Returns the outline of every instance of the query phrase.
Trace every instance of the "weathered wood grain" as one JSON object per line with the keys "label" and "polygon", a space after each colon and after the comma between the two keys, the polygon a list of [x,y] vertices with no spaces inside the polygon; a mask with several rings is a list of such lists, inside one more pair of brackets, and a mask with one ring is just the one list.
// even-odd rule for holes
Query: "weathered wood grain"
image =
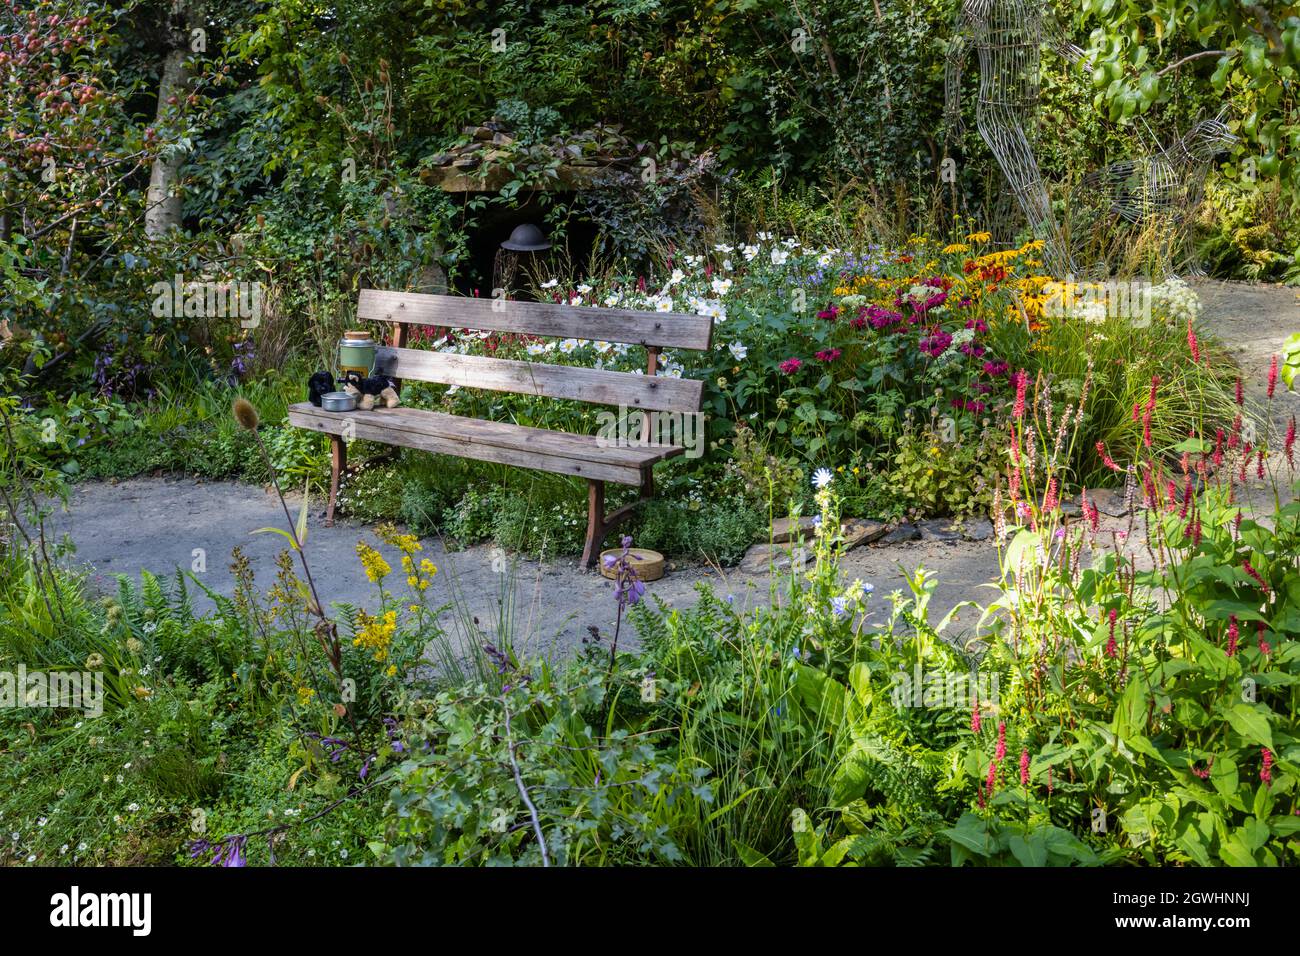
{"label": "weathered wood grain", "polygon": [[415,380],[465,387],[517,393],[658,411],[697,412],[701,405],[703,383],[697,380],[645,375],[579,367],[556,366],[513,360],[384,346],[376,349],[376,372],[404,380]]}
{"label": "weathered wood grain", "polygon": [[604,447],[597,437],[461,417],[426,410],[405,408],[347,412],[327,412],[306,402],[289,407],[289,423],[295,426],[333,435],[351,433],[351,437],[474,459],[632,485],[641,484],[644,470],[656,462],[683,453],[681,446]]}
{"label": "weathered wood grain", "polygon": [[361,319],[536,335],[546,337],[600,340],[627,344],[706,351],[710,347],[713,324],[712,317],[681,313],[664,313],[556,304],[397,292],[367,289],[360,292],[357,315]]}

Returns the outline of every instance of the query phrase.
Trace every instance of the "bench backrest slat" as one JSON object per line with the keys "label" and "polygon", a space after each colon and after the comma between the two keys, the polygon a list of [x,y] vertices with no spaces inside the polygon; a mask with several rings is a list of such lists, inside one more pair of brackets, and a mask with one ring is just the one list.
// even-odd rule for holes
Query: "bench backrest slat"
{"label": "bench backrest slat", "polygon": [[666,312],[651,312],[543,303],[410,293],[365,289],[359,294],[358,319],[536,335],[546,337],[586,339],[661,348],[707,350],[711,343],[713,320],[708,316]]}
{"label": "bench backrest slat", "polygon": [[488,357],[384,346],[376,350],[376,372],[395,378],[604,404],[659,411],[698,412],[701,403],[703,382],[696,380],[644,375],[580,367],[556,366]]}

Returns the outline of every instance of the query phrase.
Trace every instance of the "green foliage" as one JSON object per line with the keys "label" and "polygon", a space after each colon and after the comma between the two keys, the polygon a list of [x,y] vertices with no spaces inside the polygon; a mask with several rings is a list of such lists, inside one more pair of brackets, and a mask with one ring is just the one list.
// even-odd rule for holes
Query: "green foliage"
{"label": "green foliage", "polygon": [[591,660],[558,678],[544,667],[524,668],[507,661],[491,684],[474,684],[414,705],[401,730],[423,745],[395,769],[382,838],[372,846],[381,861],[397,865],[537,865],[545,859],[553,865],[601,865],[682,862],[677,835],[714,802],[706,769],[678,765],[647,740],[633,738],[623,729],[599,734],[590,721],[603,699],[606,681],[604,663]]}
{"label": "green foliage", "polygon": [[1300,132],[1300,118],[1288,89],[1300,67],[1300,21],[1293,6],[1281,1],[1253,5],[1156,3],[1147,5],[1124,0],[1089,0],[1082,5],[1080,19],[1099,28],[1092,33],[1092,82],[1098,107],[1107,107],[1111,121],[1128,121],[1168,102],[1178,73],[1169,76],[1173,62],[1187,62],[1191,71],[1203,64],[1214,92],[1237,107],[1233,125],[1244,137],[1232,157],[1230,174],[1239,180],[1246,165],[1250,164],[1249,181],[1281,182],[1293,203],[1296,197],[1295,139]]}
{"label": "green foliage", "polygon": [[745,502],[723,501],[704,507],[692,507],[690,503],[664,499],[655,499],[643,506],[632,530],[638,545],[655,549],[663,553],[716,562],[725,565],[736,564],[751,544],[763,538],[767,522],[767,513]]}
{"label": "green foliage", "polygon": [[925,430],[915,430],[908,424],[897,440],[897,448],[886,479],[888,497],[898,512],[912,516],[948,515],[968,517],[987,513],[992,501],[992,492],[999,470],[998,454],[1002,451],[1003,439],[1002,433],[986,429],[972,441],[946,442],[931,423]]}

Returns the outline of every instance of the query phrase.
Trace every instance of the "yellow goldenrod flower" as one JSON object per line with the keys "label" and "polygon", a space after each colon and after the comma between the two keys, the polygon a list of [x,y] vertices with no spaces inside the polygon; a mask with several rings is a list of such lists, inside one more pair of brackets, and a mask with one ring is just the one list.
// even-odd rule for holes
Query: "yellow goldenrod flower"
{"label": "yellow goldenrod flower", "polygon": [[398,532],[395,526],[390,523],[383,523],[376,528],[376,535],[383,541],[407,555],[422,550],[422,545],[414,534],[405,534]]}
{"label": "yellow goldenrod flower", "polygon": [[363,542],[357,542],[356,551],[361,561],[367,577],[373,583],[378,583],[391,572],[391,567],[377,550]]}
{"label": "yellow goldenrod flower", "polygon": [[384,613],[382,617],[373,617],[362,611],[358,611],[357,624],[358,629],[352,644],[373,652],[374,660],[382,662],[387,658],[392,639],[396,629],[396,611],[391,610]]}

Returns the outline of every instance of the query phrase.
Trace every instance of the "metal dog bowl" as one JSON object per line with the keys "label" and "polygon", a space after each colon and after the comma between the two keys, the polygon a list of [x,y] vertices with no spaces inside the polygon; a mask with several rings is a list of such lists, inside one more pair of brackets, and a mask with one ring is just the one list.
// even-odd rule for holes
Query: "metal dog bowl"
{"label": "metal dog bowl", "polygon": [[356,409],[356,398],[349,393],[340,391],[324,393],[321,398],[321,406],[323,410],[338,412],[348,412]]}

